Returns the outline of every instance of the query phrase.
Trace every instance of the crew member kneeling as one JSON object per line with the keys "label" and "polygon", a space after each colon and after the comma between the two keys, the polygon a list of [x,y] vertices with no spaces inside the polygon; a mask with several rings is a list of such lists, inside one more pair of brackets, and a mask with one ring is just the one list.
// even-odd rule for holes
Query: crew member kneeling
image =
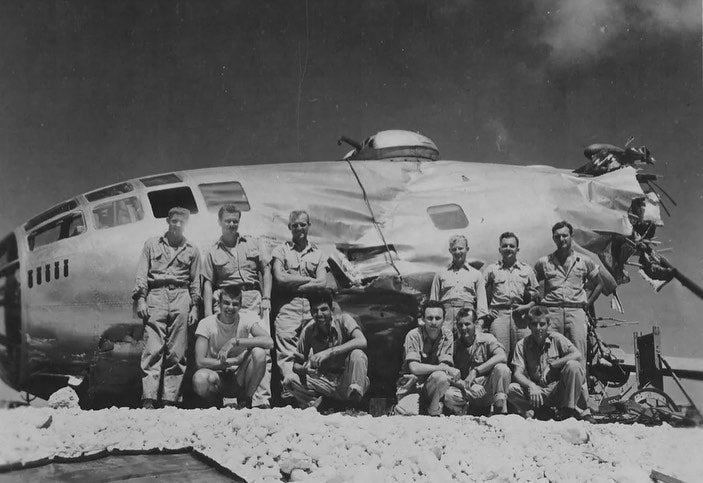
{"label": "crew member kneeling", "polygon": [[296,358],[292,369],[300,378],[300,382],[295,378],[290,378],[285,381],[285,388],[291,392],[301,407],[305,407],[319,404],[322,396],[355,404],[361,401],[369,387],[369,380],[367,376],[368,360],[364,351],[367,346],[367,341],[355,320],[346,313],[334,316],[332,311],[333,301],[331,294],[322,293],[308,296],[312,320],[302,330],[298,344]]}
{"label": "crew member kneeling", "polygon": [[583,396],[582,388],[585,381],[585,372],[581,364],[582,356],[573,343],[559,333],[549,331],[549,309],[537,305],[529,311],[531,334],[518,342],[512,362],[514,369],[513,375],[516,382],[510,385],[508,398],[521,414],[528,416],[535,410],[543,412],[553,407],[557,408],[557,419],[563,419],[570,417],[580,418],[580,413],[576,405]]}
{"label": "crew member kneeling", "polygon": [[229,286],[221,289],[219,296],[220,312],[205,318],[199,322],[196,332],[195,355],[197,370],[193,376],[193,388],[196,394],[209,403],[217,405],[221,399],[237,398],[238,406],[251,407],[251,399],[264,375],[266,367],[266,354],[273,346],[273,341],[269,334],[259,325],[256,313],[248,311],[240,312],[242,301],[241,288],[234,286]]}
{"label": "crew member kneeling", "polygon": [[451,332],[443,328],[445,308],[441,301],[431,300],[422,308],[423,324],[409,331],[404,341],[404,360],[403,367],[405,375],[401,376],[397,384],[396,396],[398,400],[394,413],[400,415],[416,415],[422,412],[432,416],[442,415],[444,396],[452,381],[457,381],[460,377],[460,371],[453,366],[453,338]]}
{"label": "crew member kneeling", "polygon": [[449,411],[455,414],[463,414],[474,407],[485,409],[493,405],[493,413],[506,414],[507,410],[506,400],[511,377],[510,370],[506,364],[507,358],[505,349],[491,333],[476,332],[476,312],[471,308],[461,308],[457,314],[455,325],[457,333],[454,344],[454,366],[461,371],[461,379],[445,393],[445,405]]}

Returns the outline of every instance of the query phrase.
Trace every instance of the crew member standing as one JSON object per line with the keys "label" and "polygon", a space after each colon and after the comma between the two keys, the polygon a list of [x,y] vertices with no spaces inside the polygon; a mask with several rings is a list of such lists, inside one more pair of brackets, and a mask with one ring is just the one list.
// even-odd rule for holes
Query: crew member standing
{"label": "crew member standing", "polygon": [[452,263],[445,269],[436,273],[431,286],[430,300],[440,301],[444,307],[445,311],[444,327],[449,330],[453,330],[456,314],[462,307],[470,307],[476,310],[479,320],[488,313],[484,279],[480,271],[476,270],[465,261],[469,250],[468,241],[463,235],[455,235],[449,238],[449,251],[452,256]]}
{"label": "crew member standing", "polygon": [[[306,294],[318,293],[325,290],[328,267],[326,259],[321,250],[307,240],[310,223],[310,217],[306,211],[296,210],[290,213],[288,226],[293,239],[275,248],[272,253],[272,272],[277,285],[277,294],[282,304],[274,323],[277,364],[283,379],[284,387],[290,386],[292,378],[296,383],[301,384],[298,375],[293,372],[294,360],[300,333],[305,324],[311,320],[310,306]],[[284,399],[293,396],[285,390],[282,395]]]}
{"label": "crew member standing", "polygon": [[[587,355],[587,318],[586,309],[590,308],[602,291],[602,282],[598,273],[598,267],[588,256],[575,253],[572,247],[573,226],[565,221],[561,221],[552,226],[552,238],[557,248],[555,252],[539,259],[535,266],[535,271],[538,281],[544,281],[544,296],[541,303],[549,309],[550,329],[567,337],[582,355],[581,363],[585,371]],[[594,287],[589,296],[586,289],[587,284]]]}
{"label": "crew member standing", "polygon": [[198,249],[185,239],[184,230],[191,213],[186,208],[176,207],[169,210],[167,219],[168,231],[162,236],[148,239],[145,243],[139,260],[133,297],[137,302],[137,314],[145,321],[144,346],[141,359],[142,377],[142,404],[144,408],[154,408],[158,403],[159,388],[162,383],[162,401],[163,406],[176,405],[180,396],[181,387],[186,368],[187,326],[197,323],[198,317],[198,303],[200,299],[200,255]]}
{"label": "crew member standing", "polygon": [[526,336],[530,333],[527,321],[527,313],[534,304],[538,293],[538,283],[532,267],[516,259],[519,251],[519,239],[513,232],[505,232],[499,236],[499,252],[501,256],[501,260],[488,266],[483,273],[486,283],[486,290],[489,303],[489,313],[485,320],[490,324],[490,333],[494,335],[504,348],[510,362],[517,341]]}
{"label": "crew member standing", "polygon": [[[219,291],[225,287],[237,287],[242,293],[241,310],[255,312],[260,319],[260,325],[266,332],[270,332],[269,324],[271,286],[272,282],[270,265],[263,255],[264,251],[256,238],[240,234],[238,230],[242,212],[233,204],[225,204],[218,211],[218,220],[222,234],[216,243],[209,249],[204,258],[202,266],[204,310],[206,317],[219,312]],[[268,358],[267,369],[253,400],[253,407],[268,407],[270,395],[270,358]]]}

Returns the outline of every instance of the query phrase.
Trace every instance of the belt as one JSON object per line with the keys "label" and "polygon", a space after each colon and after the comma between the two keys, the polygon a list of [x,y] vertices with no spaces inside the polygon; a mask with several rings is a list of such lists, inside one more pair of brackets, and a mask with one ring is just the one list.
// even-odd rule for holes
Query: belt
{"label": "belt", "polygon": [[554,303],[543,302],[541,305],[548,307],[567,308],[585,309],[587,304],[582,302],[552,302]]}
{"label": "belt", "polygon": [[225,286],[236,287],[243,291],[249,291],[253,290],[260,291],[260,285],[257,281],[256,283],[232,283],[225,285],[221,285],[220,288],[224,288]]}
{"label": "belt", "polygon": [[180,288],[185,288],[188,286],[188,282],[178,282],[166,283],[158,282],[154,282],[149,284],[149,288],[151,289],[166,288],[170,290],[174,290]]}
{"label": "belt", "polygon": [[466,301],[462,300],[450,300],[446,301],[441,302],[445,307],[460,308],[468,307],[475,308],[475,302]]}
{"label": "belt", "polygon": [[502,310],[508,310],[513,309],[514,305],[512,304],[492,304],[488,307],[491,309]]}

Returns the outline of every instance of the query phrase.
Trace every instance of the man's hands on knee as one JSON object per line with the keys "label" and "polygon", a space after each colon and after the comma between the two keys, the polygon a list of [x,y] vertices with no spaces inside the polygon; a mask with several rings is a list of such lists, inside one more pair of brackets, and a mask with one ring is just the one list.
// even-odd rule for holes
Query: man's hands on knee
{"label": "man's hands on knee", "polygon": [[543,392],[542,388],[536,385],[537,384],[532,384],[528,389],[528,393],[530,401],[532,407],[537,408],[541,407],[544,403],[544,399]]}

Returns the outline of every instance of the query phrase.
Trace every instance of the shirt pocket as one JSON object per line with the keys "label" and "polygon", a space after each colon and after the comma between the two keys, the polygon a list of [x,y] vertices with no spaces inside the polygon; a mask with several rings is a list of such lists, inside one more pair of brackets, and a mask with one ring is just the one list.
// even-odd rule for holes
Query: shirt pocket
{"label": "shirt pocket", "polygon": [[301,265],[300,266],[300,261],[296,259],[290,259],[286,258],[285,263],[285,268],[287,272],[292,273],[299,273]]}
{"label": "shirt pocket", "polygon": [[317,269],[319,265],[319,261],[313,260],[305,260],[304,263],[304,267],[306,272],[309,276],[314,277],[317,271]]}
{"label": "shirt pocket", "polygon": [[154,270],[161,271],[165,269],[168,262],[168,257],[163,252],[153,253],[153,255],[151,258],[151,269]]}
{"label": "shirt pocket", "polygon": [[545,275],[545,280],[550,281],[558,278],[560,273],[558,269],[552,268],[547,268],[544,273]]}
{"label": "shirt pocket", "polygon": [[172,264],[180,268],[189,268],[192,262],[193,258],[193,253],[188,250],[184,250],[176,256],[176,260]]}
{"label": "shirt pocket", "polygon": [[213,255],[212,259],[215,270],[221,270],[226,268],[232,262],[232,258],[228,255],[224,253],[217,253]]}

